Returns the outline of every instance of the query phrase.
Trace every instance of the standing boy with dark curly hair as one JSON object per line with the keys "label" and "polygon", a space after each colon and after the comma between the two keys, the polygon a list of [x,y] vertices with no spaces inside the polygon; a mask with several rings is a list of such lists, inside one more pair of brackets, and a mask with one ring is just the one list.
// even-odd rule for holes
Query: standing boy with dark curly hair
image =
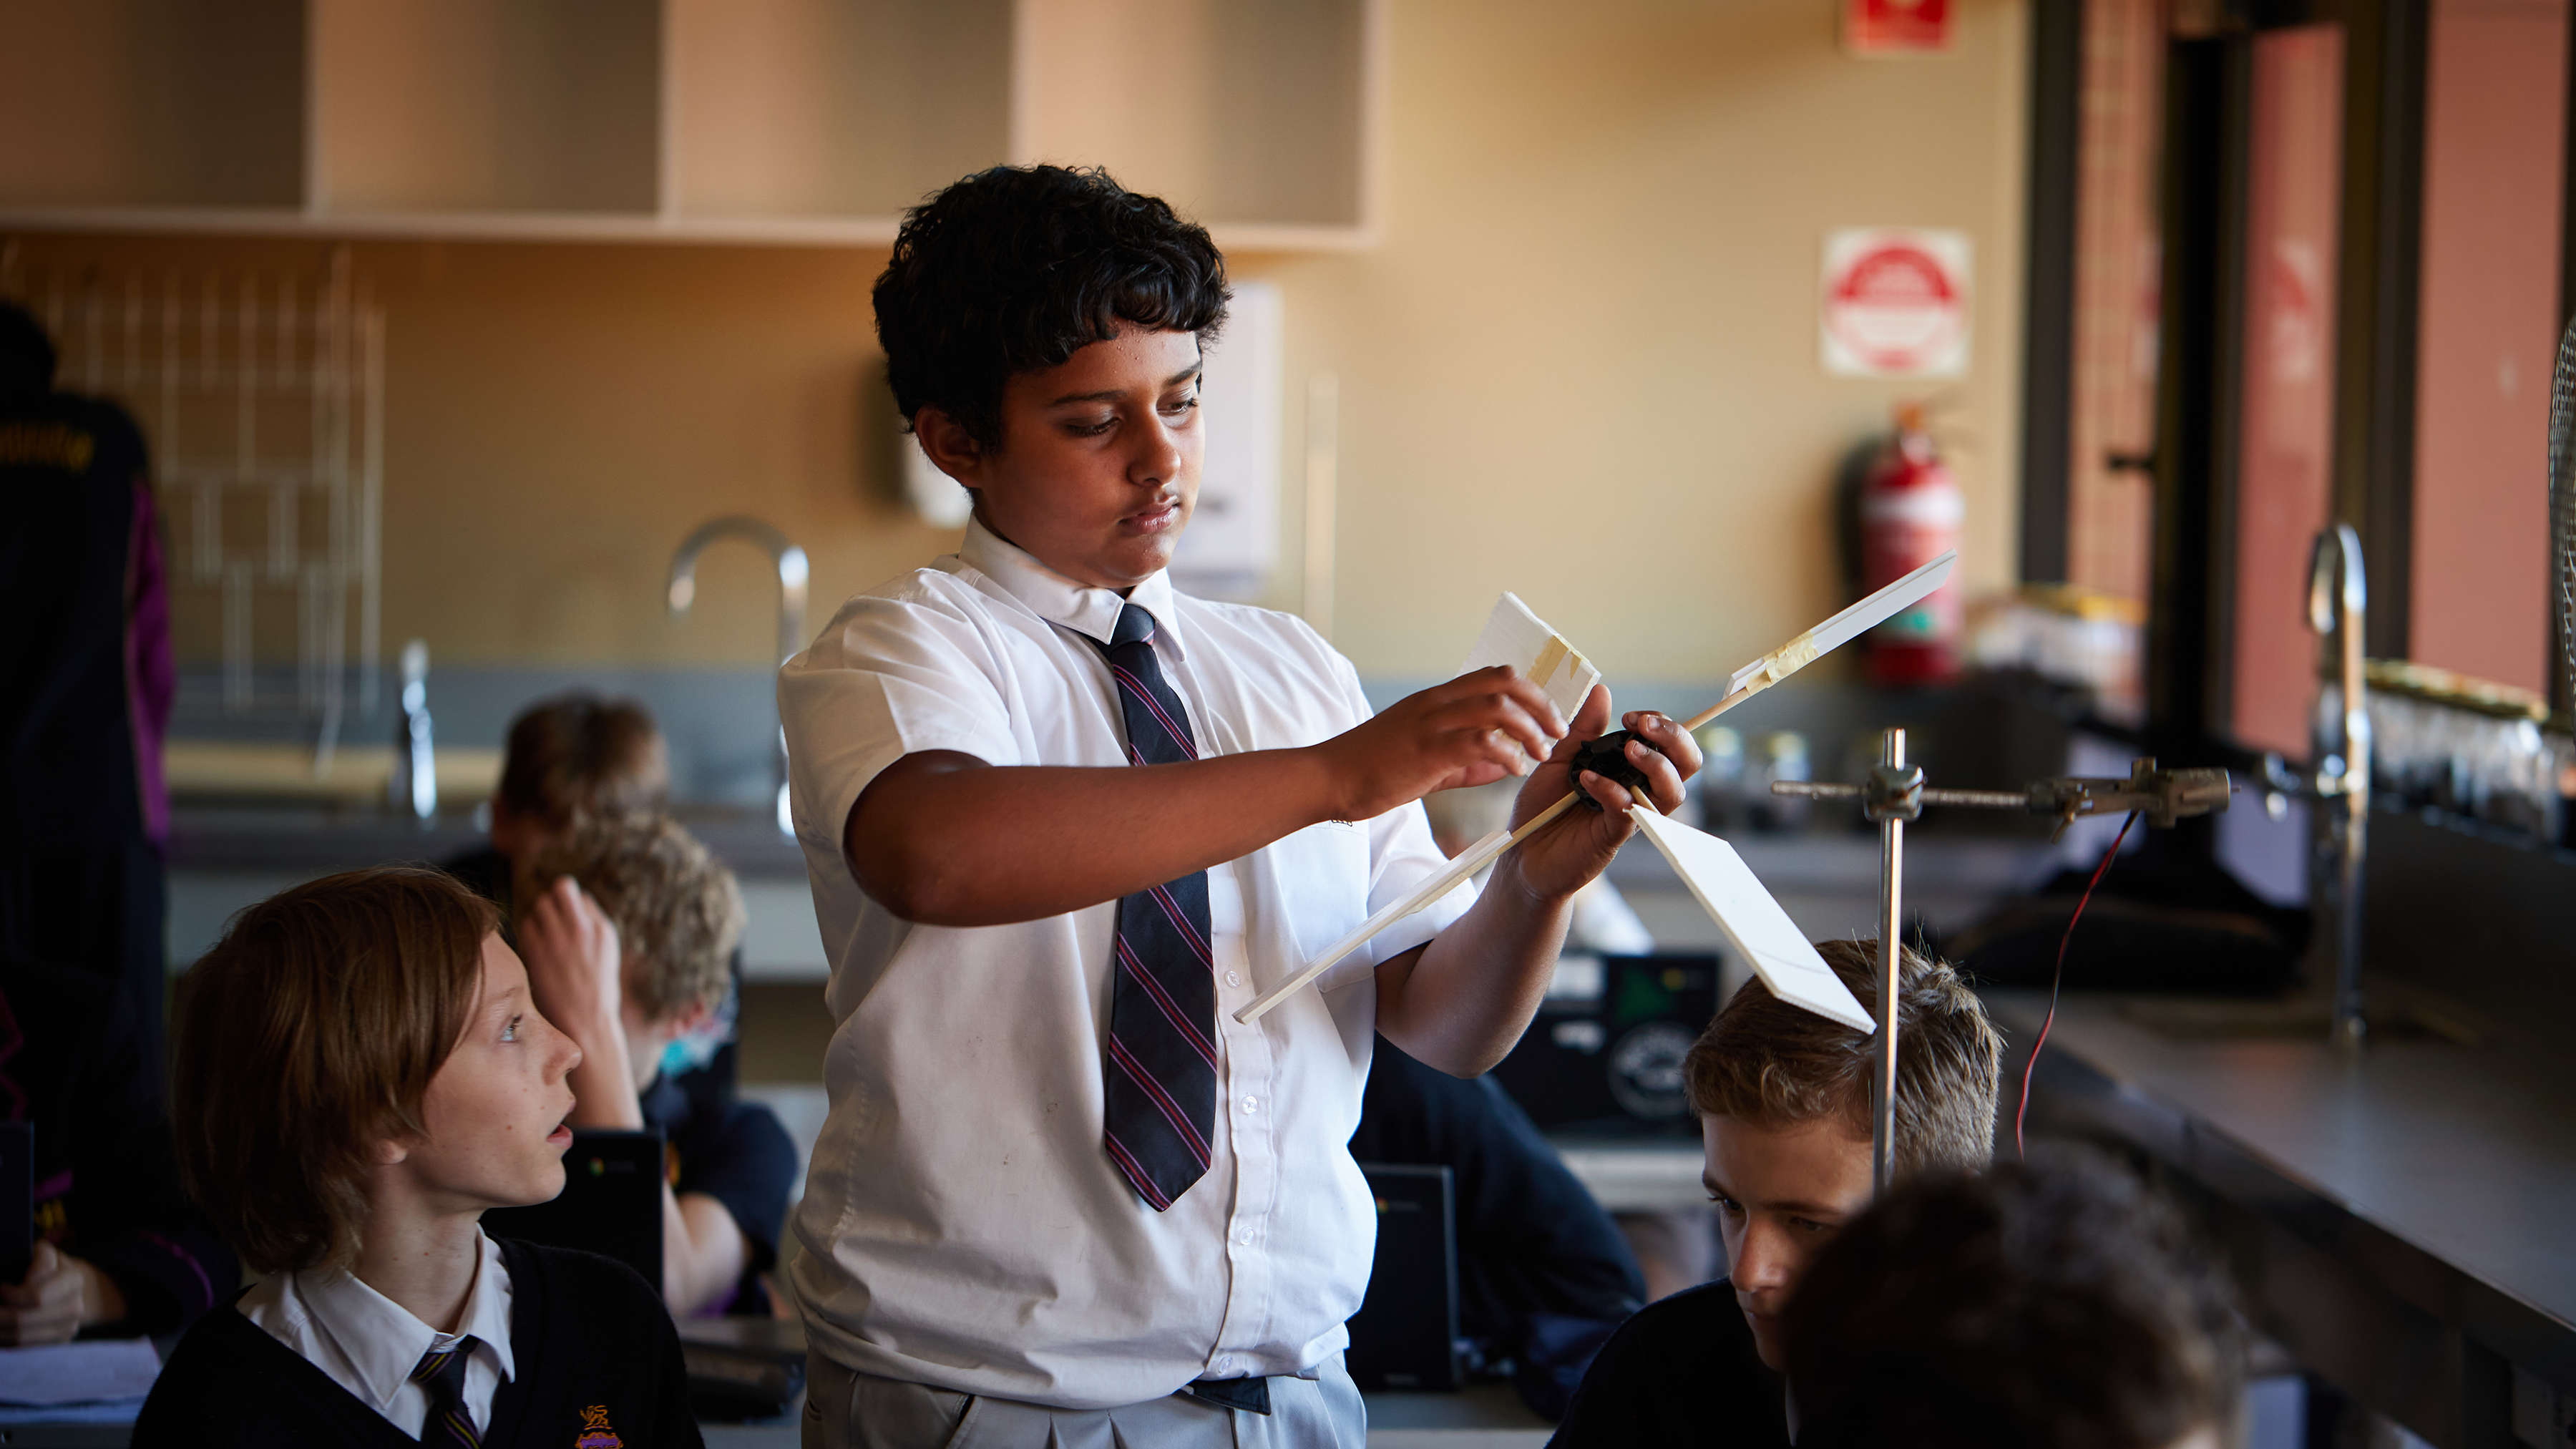
{"label": "standing boy with dark curly hair", "polygon": [[[1686,1088],[1703,1127],[1706,1190],[1717,1209],[1730,1277],[1652,1303],[1621,1328],[1594,1359],[1551,1449],[1615,1449],[1717,1443],[1754,1449],[1787,1449],[1790,1438],[1781,1378],[1783,1313],[1811,1258],[1871,1202],[1871,1080],[1878,1040],[1781,1001],[1756,979],[1739,990],[1694,1044],[1685,1062]],[[1895,1168],[1900,1181],[1928,1172],[1981,1170],[1991,1157],[2002,1043],[1978,999],[1951,966],[1906,948],[1900,952]],[[1818,943],[1817,951],[1857,998],[1876,1000],[1877,942],[1845,940]]]}
{"label": "standing boy with dark curly hair", "polygon": [[[1165,571],[1198,495],[1200,345],[1226,313],[1224,264],[1204,231],[1094,171],[989,170],[952,186],[908,218],[874,298],[896,402],[930,458],[976,499],[961,553],[853,598],[780,678],[795,816],[832,972],[831,1114],[813,1154],[793,1273],[813,1346],[807,1444],[1361,1444],[1365,1419],[1340,1357],[1371,1268],[1375,1208],[1348,1150],[1375,1031],[1451,1073],[1479,1073],[1510,1049],[1543,995],[1574,891],[1601,871],[1629,829],[1623,810],[1573,812],[1504,857],[1481,896],[1467,889],[1381,934],[1337,971],[1248,1027],[1232,1013],[1443,866],[1417,801],[1431,790],[1524,774],[1523,819],[1573,787],[1624,808],[1624,794],[1565,762],[1610,721],[1603,689],[1569,722],[1507,668],[1469,674],[1371,715],[1351,665],[1294,617],[1178,594]],[[1659,808],[1676,806],[1699,754],[1672,720],[1638,714],[1632,753]]]}

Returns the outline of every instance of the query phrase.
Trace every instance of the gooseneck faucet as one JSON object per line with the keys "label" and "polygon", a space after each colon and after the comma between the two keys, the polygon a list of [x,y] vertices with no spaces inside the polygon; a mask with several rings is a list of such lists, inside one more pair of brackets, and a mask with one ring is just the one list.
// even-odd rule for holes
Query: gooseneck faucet
{"label": "gooseneck faucet", "polygon": [[[810,568],[807,555],[777,527],[759,518],[730,514],[703,523],[683,540],[672,560],[667,587],[668,612],[675,617],[688,613],[696,596],[695,566],[699,555],[711,542],[728,537],[740,538],[768,552],[773,562],[780,587],[776,659],[782,664],[802,647]],[[776,787],[776,820],[781,833],[792,833],[786,770],[785,744],[782,728],[774,768]]]}
{"label": "gooseneck faucet", "polygon": [[2340,694],[2331,713],[2320,704],[2314,715],[2311,901],[2318,927],[2313,962],[2332,972],[2332,1037],[2341,1043],[2358,1047],[2365,1035],[2361,985],[2363,875],[2370,804],[2372,735],[2364,670],[2366,584],[2360,542],[2352,526],[2338,523],[2318,534],[2312,554],[2308,604],[2309,625],[2320,638],[2319,677],[2334,679]]}

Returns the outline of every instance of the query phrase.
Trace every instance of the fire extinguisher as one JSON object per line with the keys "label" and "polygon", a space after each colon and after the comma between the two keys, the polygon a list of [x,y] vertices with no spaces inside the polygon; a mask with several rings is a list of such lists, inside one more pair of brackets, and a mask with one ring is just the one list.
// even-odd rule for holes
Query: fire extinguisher
{"label": "fire extinguisher", "polygon": [[[1895,431],[1863,482],[1859,511],[1863,580],[1866,590],[1879,589],[1959,545],[1965,503],[1953,475],[1940,458],[1920,403],[1898,406]],[[1911,609],[1894,616],[1873,630],[1868,641],[1868,673],[1872,683],[1888,687],[1945,683],[1958,675],[1963,627],[1958,578],[1951,581]]]}

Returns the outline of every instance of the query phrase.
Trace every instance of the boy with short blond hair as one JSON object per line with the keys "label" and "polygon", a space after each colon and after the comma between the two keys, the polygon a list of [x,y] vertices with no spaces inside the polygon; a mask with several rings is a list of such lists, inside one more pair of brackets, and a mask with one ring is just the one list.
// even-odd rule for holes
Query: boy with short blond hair
{"label": "boy with short blond hair", "polygon": [[[1871,1139],[1872,1078],[1878,1062],[1878,1040],[1779,999],[1756,980],[1737,993],[1704,1031],[1685,1060],[1686,1085],[1694,1110],[1704,1119],[1730,1119],[1780,1129],[1830,1120],[1866,1153]],[[1954,968],[1906,946],[1900,952],[1899,1047],[1895,1169],[1900,1178],[1936,1168],[1980,1169],[1991,1159],[2002,1043],[1981,1002]],[[1857,997],[1874,1009],[1880,995],[1877,943],[1842,939],[1820,943],[1816,949]]]}
{"label": "boy with short blond hair", "polygon": [[576,1047],[539,1014],[489,904],[437,871],[382,868],[323,878],[246,909],[189,975],[176,1040],[174,1129],[182,1177],[217,1230],[264,1279],[229,1308],[207,1313],[173,1351],[135,1426],[135,1445],[570,1444],[600,1422],[629,1446],[698,1443],[675,1331],[646,1284],[606,1258],[489,1239],[478,1225],[484,1209],[546,1201],[562,1189]]}
{"label": "boy with short blond hair", "polygon": [[[1780,1316],[1808,1261],[1871,1201],[1872,1087],[1877,1040],[1781,1001],[1756,979],[1740,989],[1694,1044],[1684,1066],[1688,1094],[1702,1122],[1707,1192],[1718,1210],[1730,1277],[1651,1304],[1618,1332],[1597,1357],[1553,1443],[1568,1448],[1711,1442],[1787,1448]],[[1906,948],[1900,951],[1895,1161],[1899,1181],[1924,1172],[1981,1170],[1990,1159],[2003,1045],[1979,1000],[1951,966]],[[1856,996],[1870,1004],[1879,1000],[1876,941],[1819,942],[1816,950]]]}
{"label": "boy with short blond hair", "polygon": [[710,1088],[706,1073],[684,1071],[685,1039],[701,1036],[731,987],[728,964],[745,926],[745,909],[735,877],[683,826],[659,816],[595,824],[534,856],[530,870],[539,894],[521,913],[517,936],[539,1005],[583,1050],[571,1080],[578,1102],[571,1119],[576,1127],[662,1131],[673,1165],[663,1187],[663,1294],[674,1315],[729,1312],[760,1316],[769,1310],[767,1285],[797,1164],[794,1145],[770,1109]]}

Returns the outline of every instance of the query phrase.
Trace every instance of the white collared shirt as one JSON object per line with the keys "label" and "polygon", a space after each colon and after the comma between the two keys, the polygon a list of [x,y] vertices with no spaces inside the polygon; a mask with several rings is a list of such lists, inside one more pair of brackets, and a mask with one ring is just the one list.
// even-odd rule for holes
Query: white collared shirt
{"label": "white collared shirt", "polygon": [[[904,754],[951,749],[995,765],[1126,766],[1124,716],[1100,650],[1127,600],[1065,579],[974,523],[959,554],[854,598],[780,675],[794,817],[833,974],[826,998],[837,1024],[824,1065],[831,1106],[792,1225],[802,1248],[793,1272],[813,1343],[860,1372],[1058,1407],[1107,1407],[1158,1398],[1197,1378],[1299,1373],[1338,1350],[1367,1286],[1376,1228],[1373,1200],[1348,1151],[1374,1038],[1374,966],[1427,941],[1474,901],[1469,887],[1381,935],[1319,982],[1247,1027],[1231,1014],[1444,865],[1418,803],[1369,821],[1310,826],[1208,874],[1216,978],[1219,1120],[1210,1171],[1163,1214],[1146,1207],[1103,1152],[1102,1076],[1117,902],[1005,927],[947,928],[904,923],[859,888],[842,853],[844,821],[865,785]],[[1180,595],[1159,572],[1129,594],[1157,620],[1154,648],[1204,756],[1316,744],[1369,718],[1355,670],[1299,619]]]}
{"label": "white collared shirt", "polygon": [[273,1275],[251,1288],[238,1302],[238,1311],[406,1434],[420,1438],[429,1408],[427,1392],[410,1378],[423,1356],[469,1335],[478,1341],[469,1356],[462,1393],[466,1410],[480,1433],[490,1428],[492,1404],[500,1383],[514,1376],[511,1336],[512,1281],[495,1242],[478,1231],[480,1252],[475,1276],[458,1333],[440,1333],[344,1269],[315,1269]]}

